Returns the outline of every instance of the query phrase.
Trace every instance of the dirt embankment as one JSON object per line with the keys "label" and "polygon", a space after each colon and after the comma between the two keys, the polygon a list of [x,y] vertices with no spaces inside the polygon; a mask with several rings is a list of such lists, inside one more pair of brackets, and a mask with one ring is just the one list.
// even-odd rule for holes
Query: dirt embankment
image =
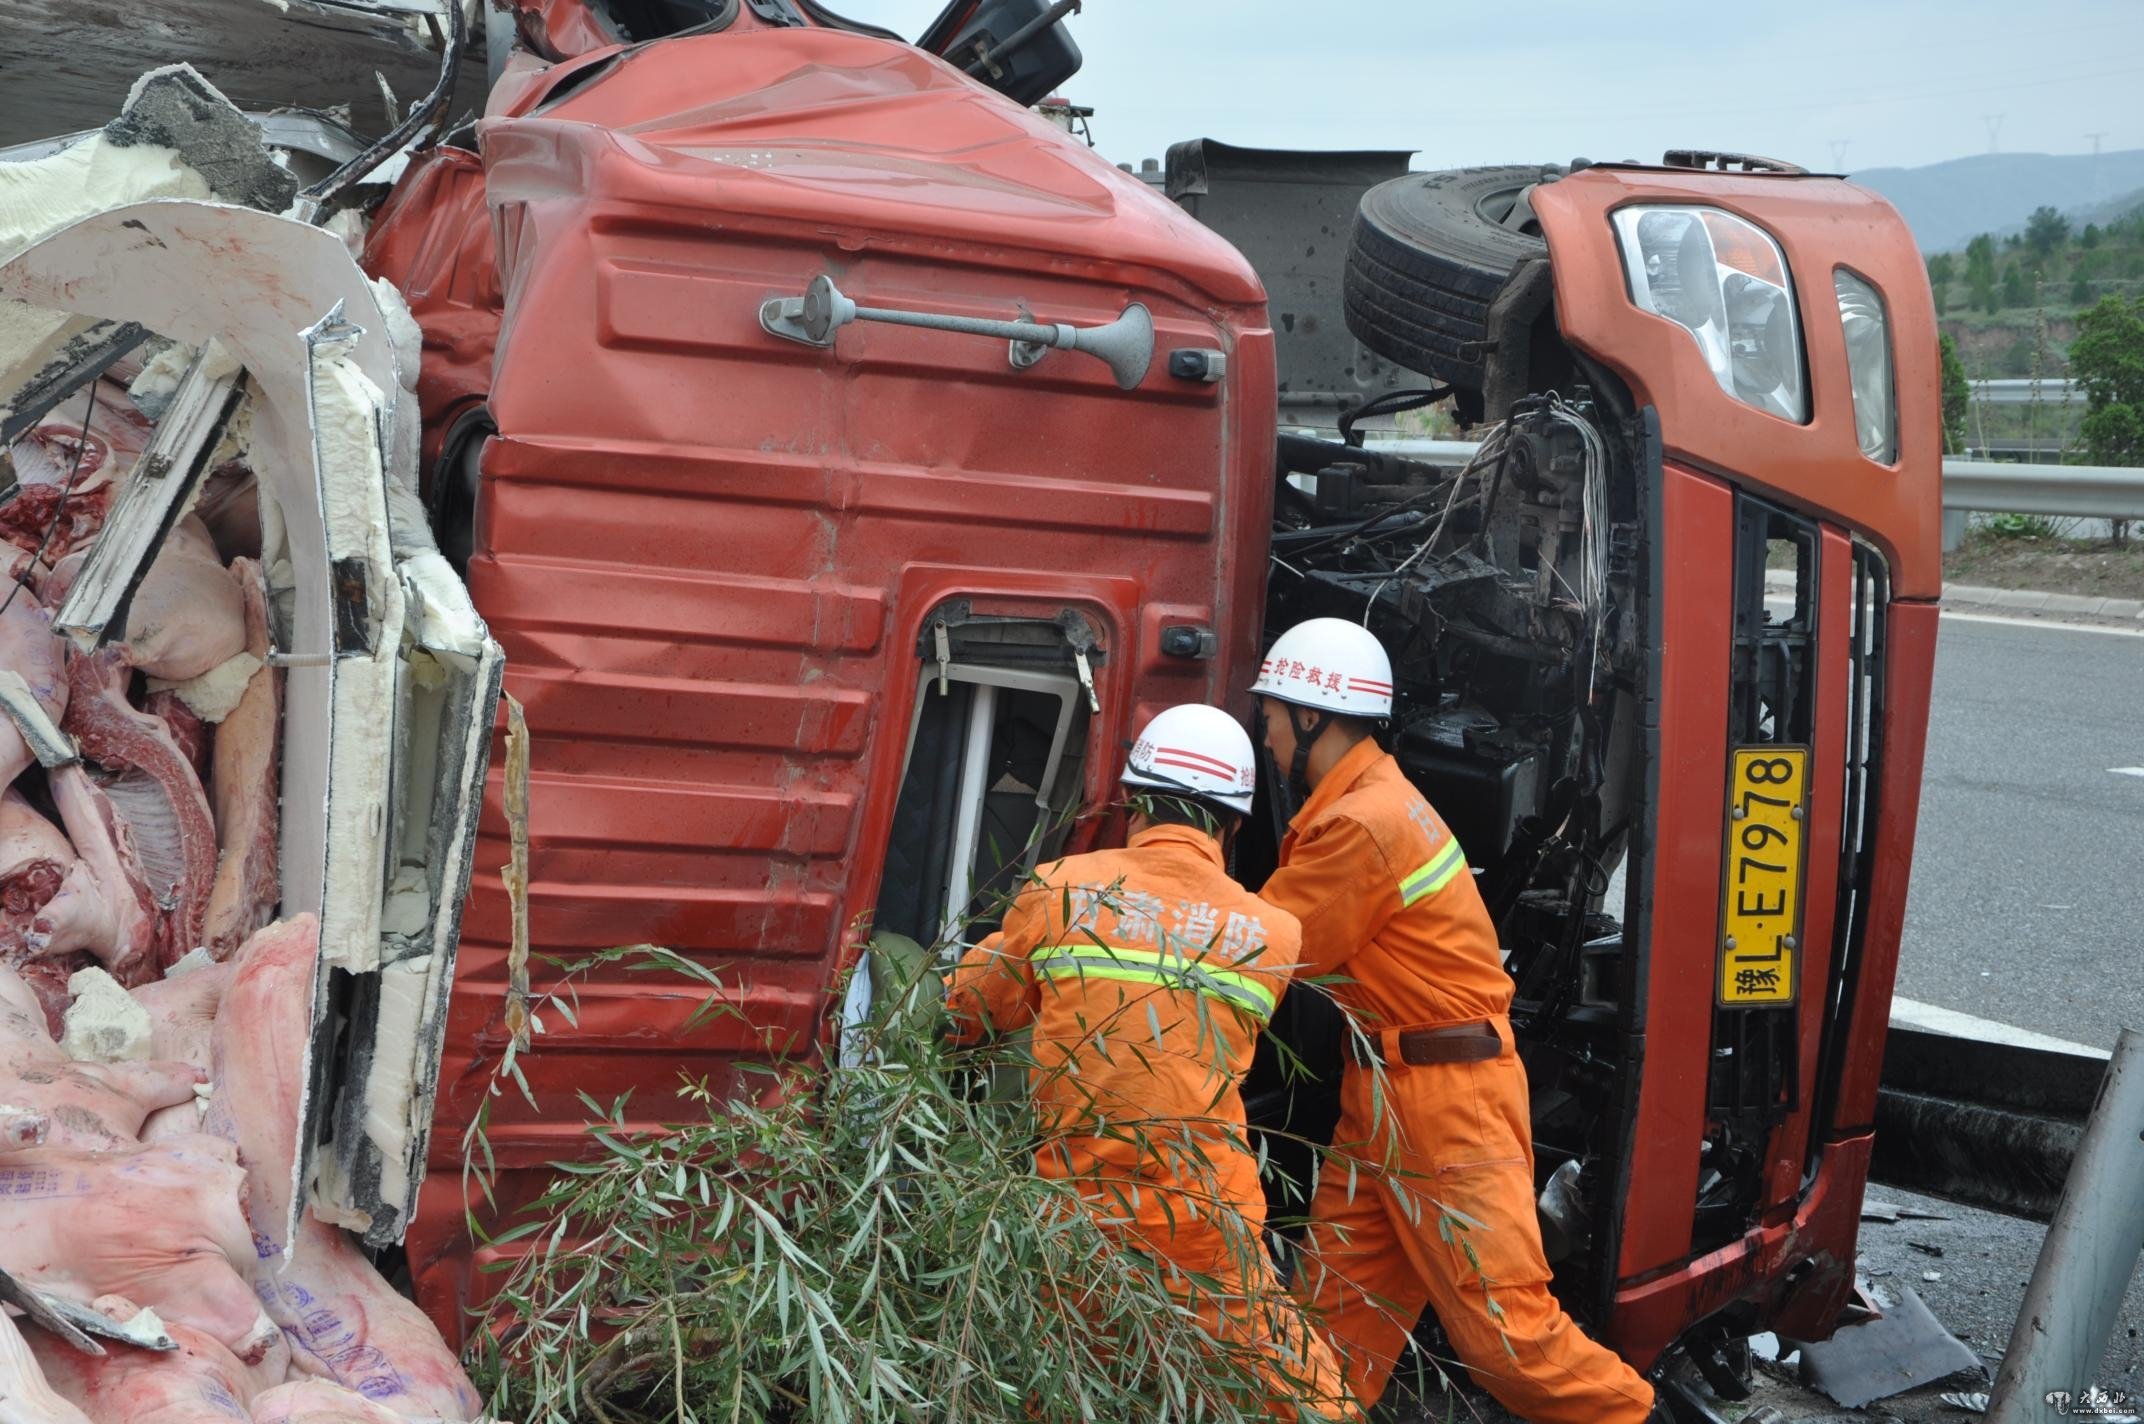
{"label": "dirt embankment", "polygon": [[2144,541],[2134,534],[2121,549],[2106,541],[2086,541],[2049,537],[2002,537],[1976,531],[1957,552],[1944,556],[1944,581],[1983,587],[2032,590],[2103,597],[2144,599]]}

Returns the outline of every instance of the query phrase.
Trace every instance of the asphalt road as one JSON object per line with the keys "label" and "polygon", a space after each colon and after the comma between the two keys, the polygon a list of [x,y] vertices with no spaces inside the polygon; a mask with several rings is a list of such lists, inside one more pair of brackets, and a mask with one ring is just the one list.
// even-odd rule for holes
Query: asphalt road
{"label": "asphalt road", "polygon": [[[0,0],[0,147],[102,125],[116,114],[135,78],[150,68],[187,61],[241,107],[349,105],[353,124],[369,137],[387,128],[374,71],[384,76],[404,109],[432,86],[438,67],[433,56],[380,39],[347,21],[294,8],[286,13],[260,0],[160,0],[146,5],[124,0]],[[484,75],[480,41],[473,40],[456,89],[455,113],[481,107]]]}
{"label": "asphalt road", "polygon": [[2123,1025],[2144,1028],[2144,775],[2115,774],[2110,768],[2144,768],[2144,638],[2040,624],[1993,623],[1946,615],[1942,620],[1914,868],[1897,991],[1907,997],[2107,1049]]}

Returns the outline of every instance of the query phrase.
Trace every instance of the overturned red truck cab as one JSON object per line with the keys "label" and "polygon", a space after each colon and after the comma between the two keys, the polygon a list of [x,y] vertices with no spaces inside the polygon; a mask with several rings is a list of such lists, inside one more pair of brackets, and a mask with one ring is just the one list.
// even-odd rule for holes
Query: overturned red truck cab
{"label": "overturned red truck cab", "polygon": [[[986,908],[1038,856],[1092,844],[1105,828],[1119,743],[1163,705],[1205,699],[1240,711],[1267,632],[1319,613],[1364,620],[1391,649],[1400,689],[1392,749],[1457,830],[1501,926],[1531,1082],[1544,1218],[1570,1308],[1638,1366],[1759,1328],[1822,1337],[1847,1299],[1912,843],[1935,636],[1940,465],[1933,309],[1913,241],[1884,201],[1839,179],[1736,155],[1670,154],[1666,162],[1407,174],[1404,155],[1284,155],[1180,144],[1160,192],[1029,110],[1072,55],[1046,5],[960,3],[917,45],[787,0],[609,7],[523,0],[518,45],[479,124],[416,157],[373,224],[365,264],[403,289],[424,331],[425,486],[435,531],[501,646],[533,739],[529,909],[537,947],[562,954],[648,940],[719,967],[743,1014],[687,1027],[697,997],[623,975],[581,984],[576,1024],[555,1023],[525,1067],[540,1111],[500,1098],[489,1128],[508,1214],[576,1144],[580,1091],[660,1119],[681,1069],[717,1080],[742,1059],[819,1052],[870,981],[831,996],[875,930],[930,944]],[[406,1242],[418,1298],[451,1333],[484,1287],[464,1225],[460,1142],[502,1041],[509,935],[505,827],[494,769],[448,1019],[430,1160]],[[1476,448],[1362,439],[1361,423],[1448,396],[1481,438]],[[1330,1103],[1264,1064],[1249,1097],[1267,1124],[1313,1130]],[[1336,1063],[1337,1027],[1303,994],[1274,1024],[1310,1062]],[[1287,808],[1270,808],[1239,867],[1255,885]],[[1022,25],[1056,46],[1023,70]]]}

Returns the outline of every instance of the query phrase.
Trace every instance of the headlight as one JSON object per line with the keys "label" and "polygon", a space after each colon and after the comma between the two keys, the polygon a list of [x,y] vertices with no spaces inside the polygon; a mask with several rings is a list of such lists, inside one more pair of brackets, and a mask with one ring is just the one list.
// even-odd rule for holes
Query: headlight
{"label": "headlight", "polygon": [[1891,347],[1884,301],[1872,285],[1845,269],[1835,269],[1835,287],[1849,361],[1849,373],[1860,449],[1869,458],[1883,464],[1893,464],[1897,456],[1897,411]]}
{"label": "headlight", "polygon": [[1641,308],[1670,319],[1691,332],[1721,388],[1735,398],[1764,411],[1800,423],[1808,418],[1803,353],[1792,282],[1781,250],[1767,233],[1738,217],[1710,208],[1633,206],[1612,214],[1633,300]]}

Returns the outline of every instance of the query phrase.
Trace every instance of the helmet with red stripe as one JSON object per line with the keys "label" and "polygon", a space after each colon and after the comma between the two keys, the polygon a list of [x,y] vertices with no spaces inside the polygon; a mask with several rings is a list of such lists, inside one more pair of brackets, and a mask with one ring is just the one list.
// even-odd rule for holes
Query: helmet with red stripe
{"label": "helmet with red stripe", "polygon": [[1326,617],[1307,620],[1288,629],[1273,644],[1251,689],[1252,694],[1326,712],[1371,719],[1390,718],[1393,704],[1393,677],[1389,656],[1374,635],[1360,625],[1343,619]]}
{"label": "helmet with red stripe", "polygon": [[1250,812],[1255,784],[1255,759],[1252,743],[1244,728],[1224,710],[1206,704],[1180,704],[1155,715],[1134,743],[1120,782],[1127,786],[1166,791],[1219,806],[1240,815]]}

